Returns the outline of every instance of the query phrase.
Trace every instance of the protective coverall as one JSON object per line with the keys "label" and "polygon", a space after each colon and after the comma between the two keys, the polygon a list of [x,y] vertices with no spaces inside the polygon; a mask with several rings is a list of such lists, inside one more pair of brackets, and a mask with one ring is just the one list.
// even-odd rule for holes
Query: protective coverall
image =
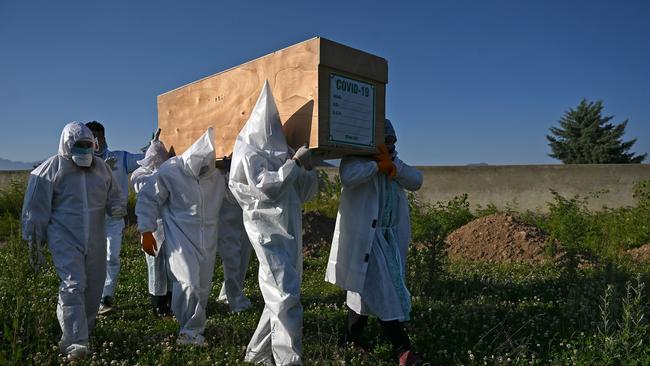
{"label": "protective coverall", "polygon": [[[145,185],[149,184],[154,185],[156,178],[155,176],[159,168],[167,159],[169,154],[163,143],[157,140],[153,140],[146,151],[144,159],[138,161],[140,167],[133,172],[131,176],[131,183],[136,194],[140,192]],[[151,295],[155,297],[165,296],[172,291],[172,287],[171,278],[168,274],[167,265],[167,257],[163,254],[154,257],[145,253],[148,271],[148,290]],[[162,218],[157,218],[157,227],[153,234],[157,244],[158,250],[163,247],[164,239],[164,232]]]}
{"label": "protective coverall", "polygon": [[80,352],[87,353],[89,331],[93,328],[101,297],[102,288],[106,273],[105,214],[118,219],[126,214],[126,200],[106,163],[94,156],[90,167],[84,168],[77,166],[72,159],[72,146],[79,141],[93,141],[93,135],[86,126],[78,122],[66,124],[61,134],[58,154],[49,158],[31,172],[22,210],[22,235],[25,240],[38,243],[47,242],[60,281],[57,309],[57,315],[62,332],[59,344],[62,353],[70,355]]}
{"label": "protective coverall", "polygon": [[230,191],[226,188],[226,195],[219,216],[219,228],[218,249],[222,261],[224,274],[224,282],[222,285],[218,300],[228,303],[231,312],[240,312],[250,307],[251,303],[244,293],[243,286],[249,263],[250,256],[252,248],[245,230],[243,222],[243,211]]}
{"label": "protective coverall", "polygon": [[[106,236],[105,240],[107,248],[107,269],[106,278],[102,294],[102,297],[114,297],[121,264],[120,257],[123,230],[125,226],[124,219],[106,216]],[[144,158],[144,154],[135,154],[124,151],[112,151],[107,148],[100,152],[95,155],[105,160],[111,159],[114,163],[112,165],[112,173],[117,181],[125,200],[128,198],[128,175],[134,171],[139,167],[137,161]]]}
{"label": "protective coverall", "polygon": [[224,196],[225,185],[223,176],[215,167],[215,149],[213,143],[213,131],[211,127],[200,138],[181,155],[169,159],[161,166],[156,175],[155,184],[144,186],[137,197],[136,212],[138,219],[138,229],[140,233],[153,232],[158,228],[157,219],[162,218],[165,240],[163,250],[167,258],[173,279],[172,302],[172,310],[180,325],[180,332],[177,343],[205,345],[204,332],[206,320],[206,309],[211,288],[217,249],[217,230],[218,216]]}
{"label": "protective coverall", "polygon": [[270,363],[273,359],[277,365],[301,364],[302,346],[302,306],[300,302],[300,290],[302,271],[302,229],[301,204],[317,192],[317,176],[315,171],[308,171],[298,166],[296,161],[291,159],[292,155],[284,137],[276,105],[267,81],[264,86],[248,121],[239,134],[235,143],[229,183],[229,187],[243,210],[245,228],[259,262],[258,280],[265,304],[258,326],[247,348],[245,361],[257,363]]}

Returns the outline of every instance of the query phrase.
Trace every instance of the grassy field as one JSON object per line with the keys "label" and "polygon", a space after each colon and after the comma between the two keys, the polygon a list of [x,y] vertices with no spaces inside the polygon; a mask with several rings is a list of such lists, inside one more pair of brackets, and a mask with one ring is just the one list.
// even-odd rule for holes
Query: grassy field
{"label": "grassy field", "polygon": [[[415,347],[430,365],[547,365],[650,365],[650,337],[647,320],[650,310],[646,289],[650,272],[647,265],[634,263],[620,254],[622,250],[649,242],[646,188],[642,184],[637,192],[639,203],[638,207],[596,213],[586,211],[579,198],[556,197],[549,215],[522,213],[520,217],[541,227],[553,238],[575,241],[568,244],[570,255],[587,252],[598,260],[596,265],[586,268],[574,267],[571,261],[562,265],[512,265],[453,262],[446,259],[441,249],[445,235],[479,215],[495,212],[494,207],[472,214],[464,197],[435,205],[421,204],[412,196],[413,239],[428,245],[410,253],[408,279],[413,297],[412,321],[407,325]],[[93,357],[76,364],[93,365],[242,365],[246,345],[256,325],[264,304],[257,286],[257,263],[252,261],[246,281],[246,291],[255,306],[242,314],[229,314],[226,306],[215,301],[222,278],[221,266],[215,269],[213,292],[208,307],[207,348],[176,347],[177,324],[173,318],[157,318],[150,313],[146,279],[146,265],[133,227],[126,230],[122,254],[122,271],[116,295],[117,311],[109,316],[100,318],[91,338]],[[16,202],[20,202],[21,184],[0,191],[0,239],[6,243],[0,250],[0,364],[67,364],[58,351],[57,343],[60,332],[55,314],[58,280],[50,261],[41,273],[35,274],[29,266],[26,245],[16,237]],[[379,325],[372,317],[365,335],[375,346],[371,353],[363,354],[340,345],[345,317],[343,292],[323,281],[328,247],[305,259],[303,287],[304,325],[304,358],[307,365],[391,365],[390,346],[382,337]],[[336,204],[337,182],[324,182],[321,196],[306,207],[330,214]]]}

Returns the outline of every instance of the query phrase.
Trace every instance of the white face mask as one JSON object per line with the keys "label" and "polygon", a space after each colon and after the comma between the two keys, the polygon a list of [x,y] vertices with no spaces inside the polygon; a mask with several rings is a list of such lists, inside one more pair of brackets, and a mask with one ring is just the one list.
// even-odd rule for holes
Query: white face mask
{"label": "white face mask", "polygon": [[91,166],[93,158],[93,147],[83,147],[73,146],[71,153],[72,153],[72,159],[75,164],[81,167],[87,167]]}
{"label": "white face mask", "polygon": [[89,154],[73,154],[71,158],[72,158],[73,162],[80,167],[90,167],[92,163],[93,159],[93,154],[91,153]]}

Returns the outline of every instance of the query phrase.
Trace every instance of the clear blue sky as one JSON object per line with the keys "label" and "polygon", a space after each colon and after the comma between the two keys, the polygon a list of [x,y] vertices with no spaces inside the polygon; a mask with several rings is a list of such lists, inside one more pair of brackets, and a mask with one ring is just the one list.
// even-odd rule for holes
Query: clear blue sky
{"label": "clear blue sky", "polygon": [[101,120],[105,125],[110,148],[135,151],[146,143],[157,122],[156,97],[163,92],[309,38],[320,36],[385,57],[389,63],[389,81],[387,92],[387,114],[396,124],[400,155],[407,163],[432,165],[460,165],[483,162],[491,164],[533,164],[558,162],[550,157],[545,136],[567,108],[577,105],[582,98],[604,101],[606,114],[615,115],[615,121],[629,120],[626,139],[639,138],[632,150],[638,153],[650,152],[650,1],[541,1],[349,1],[54,1],[0,0],[0,158],[30,162],[55,154],[61,128],[69,121]]}

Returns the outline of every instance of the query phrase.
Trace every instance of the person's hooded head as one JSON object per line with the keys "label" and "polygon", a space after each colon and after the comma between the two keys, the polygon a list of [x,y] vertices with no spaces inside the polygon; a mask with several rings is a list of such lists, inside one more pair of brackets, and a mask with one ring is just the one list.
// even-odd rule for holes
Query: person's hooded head
{"label": "person's hooded head", "polygon": [[58,154],[66,159],[70,159],[77,165],[81,167],[90,167],[93,160],[94,147],[95,147],[93,134],[83,123],[77,122],[71,122],[64,127],[60,137],[60,141],[58,150]]}
{"label": "person's hooded head", "polygon": [[145,157],[137,162],[140,166],[151,171],[155,171],[168,159],[169,155],[167,150],[162,141],[156,140],[152,140],[145,153]]}
{"label": "person's hooded head", "polygon": [[254,158],[256,161],[265,160],[265,165],[267,169],[276,170],[280,168],[286,161],[289,157],[289,150],[283,130],[276,104],[273,97],[269,83],[266,81],[248,120],[238,135],[235,144],[231,166],[231,177],[235,176],[244,183],[245,179],[243,172],[244,159]]}
{"label": "person's hooded head", "polygon": [[209,127],[207,131],[192,144],[180,157],[185,170],[194,177],[197,178],[205,177],[215,170],[215,164],[216,156],[215,152],[213,127]]}
{"label": "person's hooded head", "polygon": [[385,141],[384,141],[389,151],[392,155],[395,155],[395,145],[397,141],[397,138],[395,130],[390,120],[389,119],[385,119],[385,126],[384,124],[385,129],[384,133]]}

